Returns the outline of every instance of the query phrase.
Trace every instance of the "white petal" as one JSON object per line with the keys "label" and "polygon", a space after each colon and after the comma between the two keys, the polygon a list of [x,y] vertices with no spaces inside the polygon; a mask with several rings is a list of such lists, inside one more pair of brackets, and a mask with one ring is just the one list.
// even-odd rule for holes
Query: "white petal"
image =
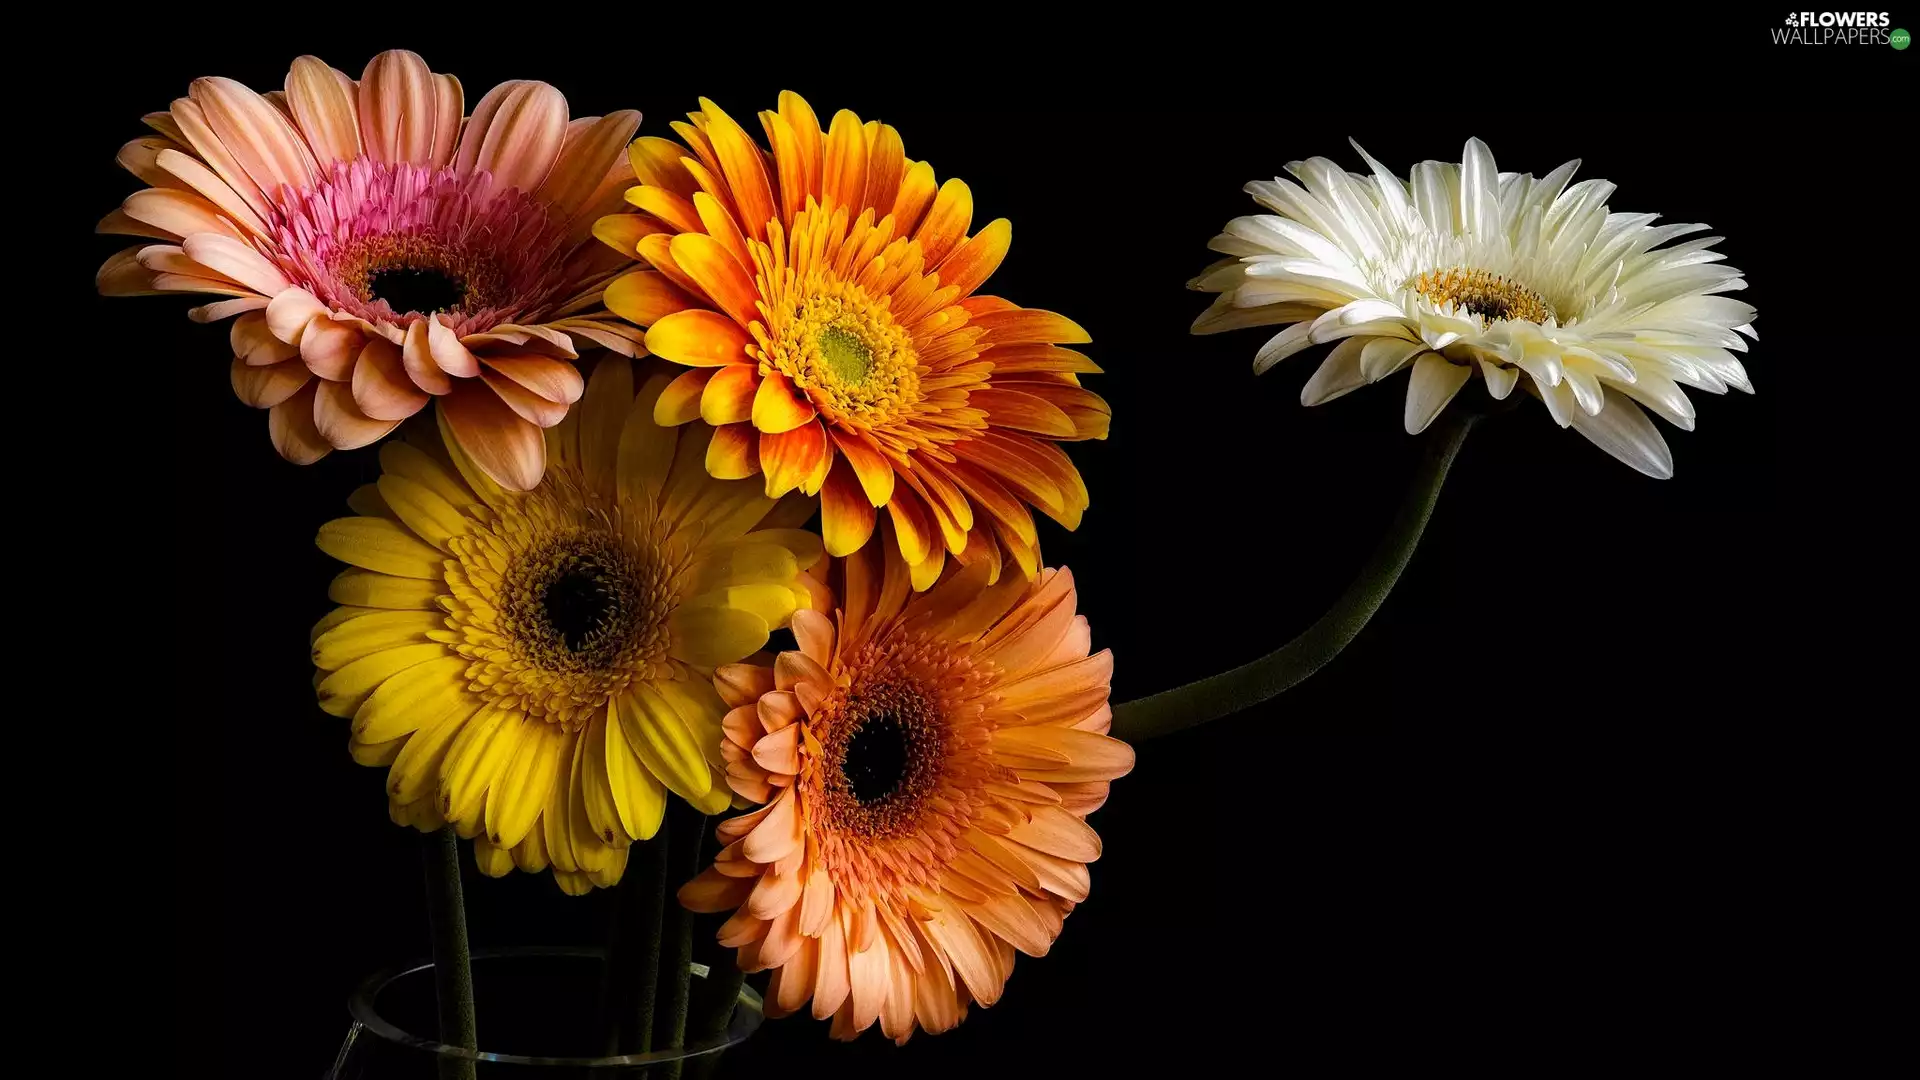
{"label": "white petal", "polygon": [[1360,367],[1360,360],[1367,338],[1346,338],[1334,348],[1301,390],[1302,405],[1312,406],[1332,400],[1367,384]]}
{"label": "white petal", "polygon": [[1410,434],[1417,434],[1425,429],[1471,376],[1471,367],[1452,363],[1435,353],[1422,354],[1414,364],[1405,403],[1405,429]]}
{"label": "white petal", "polygon": [[1342,335],[1330,333],[1336,327],[1351,327],[1371,322],[1391,322],[1403,320],[1407,317],[1398,306],[1383,300],[1364,298],[1343,305],[1327,312],[1313,323],[1311,332],[1315,341],[1323,342]]}
{"label": "white petal", "polygon": [[1274,336],[1257,353],[1253,363],[1253,370],[1256,375],[1263,373],[1281,360],[1311,345],[1310,324],[1304,322],[1291,325]]}
{"label": "white petal", "polygon": [[1571,416],[1573,428],[1613,456],[1644,474],[1657,479],[1670,479],[1674,472],[1671,452],[1655,426],[1638,405],[1624,396],[1609,390],[1606,394],[1604,406],[1597,415],[1589,416],[1576,410]]}
{"label": "white petal", "polygon": [[1369,382],[1376,382],[1401,369],[1423,350],[1424,346],[1421,342],[1400,340],[1396,338],[1375,337],[1367,339],[1361,358],[1361,371]]}
{"label": "white petal", "polygon": [[1510,394],[1518,379],[1518,370],[1510,366],[1494,364],[1484,360],[1479,360],[1479,367],[1486,382],[1489,394],[1495,400],[1503,400]]}

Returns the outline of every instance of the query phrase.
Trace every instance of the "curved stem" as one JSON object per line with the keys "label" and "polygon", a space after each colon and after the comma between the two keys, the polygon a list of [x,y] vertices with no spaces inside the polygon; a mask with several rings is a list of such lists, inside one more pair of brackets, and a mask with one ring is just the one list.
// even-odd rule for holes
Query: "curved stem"
{"label": "curved stem", "polygon": [[1340,653],[1360,632],[1387,597],[1415,551],[1452,462],[1477,416],[1463,409],[1448,409],[1429,433],[1419,465],[1387,535],[1353,583],[1321,618],[1287,644],[1242,666],[1182,686],[1117,705],[1114,709],[1112,735],[1131,742],[1162,736],[1249,708],[1302,682]]}
{"label": "curved stem", "polygon": [[[428,903],[433,967],[436,984],[440,1042],[476,1050],[477,1040],[472,975],[463,899],[457,837],[450,826],[422,836],[421,849]],[[439,1071],[443,1080],[472,1080],[476,1073],[473,1061],[442,1058]]]}

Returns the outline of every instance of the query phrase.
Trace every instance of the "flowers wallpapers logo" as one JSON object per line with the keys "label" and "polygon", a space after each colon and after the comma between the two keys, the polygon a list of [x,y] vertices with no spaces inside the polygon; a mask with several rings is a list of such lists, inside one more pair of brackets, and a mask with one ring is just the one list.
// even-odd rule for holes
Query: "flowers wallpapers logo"
{"label": "flowers wallpapers logo", "polygon": [[[624,25],[549,48],[537,19],[492,49],[403,36],[181,49],[90,93],[92,221],[69,223],[94,268],[88,311],[164,446],[146,471],[176,506],[185,610],[216,618],[225,642],[181,631],[198,764],[175,784],[202,809],[197,947],[254,959],[205,1074],[425,1077],[1039,1074],[1262,1062],[1309,1071],[1406,1030],[1387,1072],[1445,1063],[1435,1030],[1484,1046],[1478,1011],[1539,1037],[1556,1000],[1581,1024],[1620,988],[1597,953],[1668,972],[1694,888],[1744,844],[1770,697],[1797,642],[1771,575],[1787,545],[1775,477],[1809,445],[1819,371],[1859,370],[1858,310],[1807,282],[1877,281],[1780,204],[1787,161],[1764,109],[1449,99],[1394,111],[1288,76],[1253,98],[1141,67],[1134,98],[940,42],[832,71]],[[1896,12],[1832,25],[1890,39]]]}

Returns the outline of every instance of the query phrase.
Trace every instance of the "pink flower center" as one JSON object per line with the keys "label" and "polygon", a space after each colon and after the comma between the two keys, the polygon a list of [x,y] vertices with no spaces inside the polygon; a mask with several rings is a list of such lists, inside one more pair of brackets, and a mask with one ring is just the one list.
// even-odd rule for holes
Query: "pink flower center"
{"label": "pink flower center", "polygon": [[433,314],[459,334],[480,332],[501,323],[531,321],[566,298],[570,282],[563,265],[572,248],[565,221],[556,220],[545,203],[516,188],[498,189],[488,172],[457,175],[453,168],[376,161],[364,156],[349,162],[336,162],[318,186],[282,193],[270,222],[279,250],[267,252],[288,276],[334,310],[401,327]]}

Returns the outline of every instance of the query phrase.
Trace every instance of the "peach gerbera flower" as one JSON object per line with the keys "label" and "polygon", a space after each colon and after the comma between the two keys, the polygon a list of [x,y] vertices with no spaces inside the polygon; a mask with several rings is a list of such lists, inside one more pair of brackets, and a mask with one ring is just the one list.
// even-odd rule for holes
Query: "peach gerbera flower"
{"label": "peach gerbera flower", "polygon": [[1068,318],[976,293],[1008,252],[1010,224],[997,219],[969,238],[973,196],[957,178],[937,186],[930,164],[908,160],[896,129],[840,111],[825,134],[805,100],[789,92],[760,117],[771,151],[762,150],[739,124],[709,100],[675,129],[687,145],[643,137],[630,148],[638,185],[626,197],[641,212],[602,219],[595,231],[606,242],[653,267],[626,275],[607,287],[608,308],[647,329],[647,349],[689,367],[661,401],[656,419],[667,425],[701,419],[717,428],[706,463],[713,476],[738,479],[763,472],[770,497],[795,489],[821,496],[825,548],[843,556],[866,543],[883,506],[918,590],[937,580],[948,552],[965,562],[990,560],[996,580],[1003,550],[1031,577],[1040,564],[1030,505],[1074,529],[1089,501],[1082,478],[1055,442],[1106,438],[1111,409],[1079,384],[1077,374],[1100,370],[1085,355],[1059,345],[1087,342],[1087,333]]}
{"label": "peach gerbera flower", "polygon": [[680,890],[680,901],[697,912],[738,909],[719,931],[721,944],[738,947],[742,971],[775,970],[766,997],[770,1016],[791,1013],[811,999],[815,1018],[832,1017],[834,1037],[850,1038],[878,1020],[887,1036],[903,1042],[917,1026],[938,1033],[960,1022],[969,1002],[993,1005],[1012,970],[1015,951],[1044,956],[1073,907],[1086,899],[1100,840],[1083,819],[1106,801],[1110,780],[1129,772],[1135,756],[1126,744],[1109,736],[1111,652],[1093,653],[1070,572],[1048,569],[1030,581],[1009,573],[989,587],[983,561],[953,572],[925,594],[911,595],[908,569],[896,553],[876,543],[831,566],[817,606],[839,605],[835,617],[801,609],[791,623],[799,650],[781,653],[771,667],[740,663],[719,668],[714,683],[731,710],[723,721],[728,782],[737,794],[770,805],[719,825],[724,848],[714,866]]}
{"label": "peach gerbera flower", "polygon": [[583,391],[574,338],[639,356],[638,334],[603,311],[600,291],[618,263],[589,241],[593,220],[617,206],[630,176],[621,153],[640,120],[633,110],[570,121],[564,95],[546,83],[514,80],[490,90],[463,122],[463,90],[454,76],[433,73],[416,53],[392,50],[373,58],[358,83],[311,55],[295,60],[282,91],[261,95],[230,79],[201,78],[167,111],[144,118],[160,135],[129,141],[117,160],[151,187],[134,193],[98,230],[152,238],[111,257],[96,278],[103,294],[208,293],[230,297],[191,310],[203,323],[234,316],[232,383],[241,400],[269,411],[269,433],[280,454],[299,464],[374,441],[436,397],[450,430],[478,467],[508,489],[531,490],[546,467],[542,429],[557,424]]}

